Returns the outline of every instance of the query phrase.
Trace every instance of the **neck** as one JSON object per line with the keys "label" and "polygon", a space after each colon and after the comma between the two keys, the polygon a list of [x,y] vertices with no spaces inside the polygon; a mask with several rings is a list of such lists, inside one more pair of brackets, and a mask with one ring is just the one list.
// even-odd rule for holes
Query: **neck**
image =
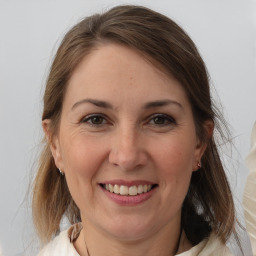
{"label": "neck", "polygon": [[[191,245],[187,239],[184,232],[181,233],[181,229],[179,224],[171,225],[171,223],[167,225],[162,229],[157,232],[153,232],[152,231],[153,235],[138,239],[134,240],[121,240],[111,236],[101,231],[96,229],[87,222],[83,222],[83,228],[77,240],[74,245],[78,252],[82,256],[120,256],[118,255],[129,256],[127,255],[140,256],[144,255],[151,256],[156,256],[154,255],[163,256],[172,256],[177,253],[181,253],[191,248]],[[88,249],[89,255],[88,255],[87,251]]]}

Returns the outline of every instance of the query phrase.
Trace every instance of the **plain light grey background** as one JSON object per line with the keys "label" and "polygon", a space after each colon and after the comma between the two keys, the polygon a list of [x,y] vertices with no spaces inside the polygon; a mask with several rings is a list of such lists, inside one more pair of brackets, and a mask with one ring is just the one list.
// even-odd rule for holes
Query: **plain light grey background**
{"label": "plain light grey background", "polygon": [[0,244],[3,248],[3,255],[15,255],[22,252],[34,240],[33,228],[29,203],[23,203],[31,176],[35,171],[35,162],[42,134],[40,119],[42,106],[43,87],[53,55],[65,31],[73,25],[83,17],[109,8],[117,4],[142,4],[163,13],[177,21],[188,33],[197,45],[207,65],[212,81],[222,102],[224,114],[231,126],[234,138],[234,144],[238,151],[233,150],[232,157],[223,156],[228,166],[227,171],[235,195],[238,211],[242,215],[241,203],[242,194],[247,171],[243,161],[249,150],[251,129],[256,118],[256,0],[157,0],[123,1],[99,0],[95,1],[83,0],[0,0],[0,203],[1,207],[0,216]]}

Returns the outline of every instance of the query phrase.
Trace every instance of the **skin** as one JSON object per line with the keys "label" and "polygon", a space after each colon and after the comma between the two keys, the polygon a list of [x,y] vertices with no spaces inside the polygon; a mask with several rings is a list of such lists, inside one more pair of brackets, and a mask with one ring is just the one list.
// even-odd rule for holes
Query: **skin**
{"label": "skin", "polygon": [[[180,83],[172,77],[167,76],[144,59],[140,54],[133,50],[116,44],[107,44],[98,47],[85,57],[73,73],[68,85],[64,100],[59,129],[51,142],[51,149],[57,166],[64,172],[72,196],[81,211],[83,229],[74,245],[80,255],[86,255],[85,240],[91,255],[173,255],[176,250],[180,229],[181,207],[188,189],[192,172],[198,169],[197,164],[200,160],[205,149],[206,145],[197,139],[194,122],[190,104]],[[157,185],[148,200],[135,205],[119,205],[108,197],[99,184],[116,179],[129,182],[141,180],[152,183]],[[191,246],[183,233],[180,244],[179,253],[188,250]],[[44,120],[43,126],[47,136],[50,137],[49,124],[51,120]],[[104,102],[108,106],[96,106],[95,100]]]}

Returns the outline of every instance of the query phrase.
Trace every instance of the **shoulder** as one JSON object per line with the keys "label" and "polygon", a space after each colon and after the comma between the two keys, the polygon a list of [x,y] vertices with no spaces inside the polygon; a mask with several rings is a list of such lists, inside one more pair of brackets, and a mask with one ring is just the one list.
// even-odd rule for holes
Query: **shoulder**
{"label": "shoulder", "polygon": [[227,246],[221,242],[219,238],[215,235],[217,234],[212,233],[208,240],[206,240],[203,247],[202,246],[202,251],[197,255],[200,256],[207,255],[212,256],[216,255],[223,256],[231,256],[233,255]]}
{"label": "shoulder", "polygon": [[246,159],[246,164],[249,169],[251,174],[254,175],[255,175],[256,171],[256,140],[256,121],[255,123],[252,131],[251,138],[251,149],[249,154]]}
{"label": "shoulder", "polygon": [[249,154],[246,159],[246,164],[249,170],[249,174],[246,182],[243,197],[243,201],[244,213],[246,225],[246,229],[249,235],[254,255],[256,255],[256,238],[255,234],[256,226],[256,202],[255,198],[256,192],[256,121],[255,123],[252,131],[251,140],[251,149]]}
{"label": "shoulder", "polygon": [[80,230],[79,226],[75,225],[64,231],[63,231],[49,243],[39,252],[38,256],[60,256],[58,255],[65,256],[79,256],[79,255],[74,247],[72,242],[74,238],[74,234],[78,234]]}
{"label": "shoulder", "polygon": [[220,241],[220,239],[213,233],[212,233],[209,238],[205,239],[197,245],[191,248],[190,250],[177,255],[175,256],[206,256],[204,255],[211,256],[217,256],[215,255],[222,256],[233,256],[228,247]]}

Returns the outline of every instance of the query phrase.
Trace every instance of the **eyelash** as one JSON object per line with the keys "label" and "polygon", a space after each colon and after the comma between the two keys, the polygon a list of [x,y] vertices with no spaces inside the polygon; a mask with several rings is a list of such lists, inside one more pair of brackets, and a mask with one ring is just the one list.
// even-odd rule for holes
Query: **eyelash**
{"label": "eyelash", "polygon": [[[93,115],[86,116],[83,118],[82,119],[80,122],[82,123],[86,123],[92,126],[98,127],[99,126],[103,125],[107,123],[107,120],[105,116],[101,114],[91,114]],[[105,123],[102,123],[96,124],[92,122],[93,118],[99,118]]]}
{"label": "eyelash", "polygon": [[168,115],[164,114],[153,114],[155,115],[151,115],[149,119],[149,122],[148,123],[150,123],[150,121],[155,120],[153,119],[159,118],[163,120],[164,122],[165,123],[157,124],[155,123],[151,125],[159,126],[163,126],[162,127],[170,125],[175,125],[177,124],[175,119],[172,117]]}
{"label": "eyelash", "polygon": [[[177,124],[176,120],[172,117],[168,115],[164,114],[153,114],[146,119],[146,124],[150,124],[150,125],[159,127],[163,127],[171,125],[175,125]],[[96,127],[98,127],[107,124],[108,122],[107,118],[102,114],[91,114],[93,115],[85,116],[85,117],[81,119],[80,123],[86,123],[91,126]],[[101,123],[93,123],[93,119],[96,118],[100,119]],[[163,123],[156,123],[158,117]],[[154,121],[154,123],[152,123],[150,122]]]}

